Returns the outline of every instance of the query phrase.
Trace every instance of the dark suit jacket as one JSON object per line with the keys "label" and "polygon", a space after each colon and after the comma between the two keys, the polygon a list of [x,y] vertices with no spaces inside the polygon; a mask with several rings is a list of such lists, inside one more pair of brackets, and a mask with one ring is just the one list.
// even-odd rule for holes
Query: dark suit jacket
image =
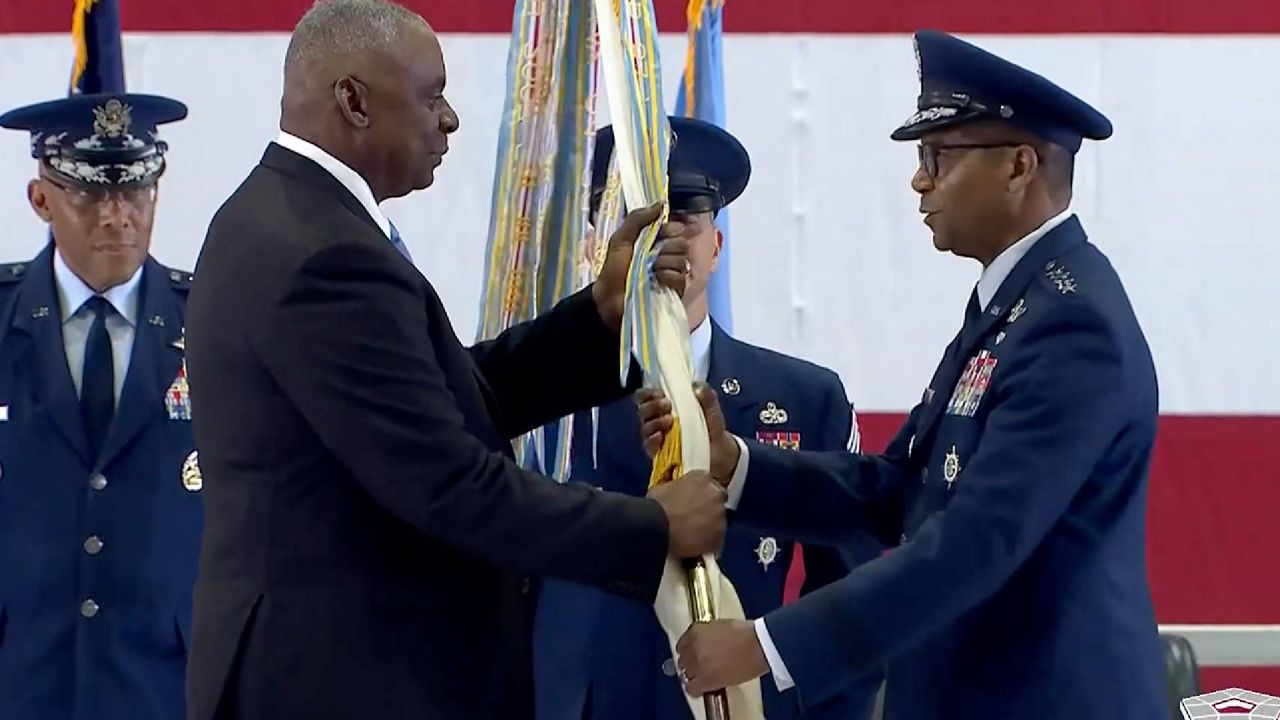
{"label": "dark suit jacket", "polygon": [[656,592],[666,551],[666,517],[654,501],[565,486],[519,469],[511,460],[510,438],[556,417],[622,396],[616,369],[618,336],[601,323],[588,289],[566,300],[544,317],[467,351],[458,340],[434,288],[393,247],[351,195],[316,163],[272,144],[258,166],[215,215],[199,259],[188,307],[188,362],[206,492],[206,524],[195,596],[194,639],[188,675],[189,717],[442,719],[518,718],[530,712],[526,574],[559,575],[651,602]]}
{"label": "dark suit jacket", "polygon": [[[542,589],[535,621],[535,695],[538,720],[639,720],[692,718],[666,637],[651,606],[570,582],[550,581]],[[787,448],[845,452],[855,432],[853,414],[840,378],[829,369],[735,339],[712,322],[708,382],[717,392],[730,432]],[[650,462],[643,450],[635,402],[627,398],[600,408],[594,433],[591,412],[575,415],[571,480],[642,497],[648,487]],[[732,582],[748,618],[756,618],[782,606],[787,575],[798,547],[794,539],[735,524],[728,529],[719,565]],[[837,547],[804,546],[805,581],[802,592],[808,594],[843,577],[852,566],[879,556],[882,547],[866,534]],[[804,716],[845,720],[867,720],[881,677],[872,672],[860,683]],[[768,720],[790,720],[801,716],[795,693],[779,693],[771,676],[759,683]]]}
{"label": "dark suit jacket", "polygon": [[771,637],[793,679],[803,708],[841,691],[864,670],[887,662],[886,718],[1037,718],[1059,720],[1108,717],[1122,707],[1124,717],[1152,720],[1169,717],[1162,654],[1146,575],[1145,497],[1158,413],[1156,376],[1149,348],[1117,273],[1072,216],[1033,245],[1001,285],[985,312],[973,312],[947,351],[920,403],[882,456],[783,452],[752,444],[738,517],[796,533],[804,540],[833,540],[870,527],[895,548],[821,591],[764,616]]}

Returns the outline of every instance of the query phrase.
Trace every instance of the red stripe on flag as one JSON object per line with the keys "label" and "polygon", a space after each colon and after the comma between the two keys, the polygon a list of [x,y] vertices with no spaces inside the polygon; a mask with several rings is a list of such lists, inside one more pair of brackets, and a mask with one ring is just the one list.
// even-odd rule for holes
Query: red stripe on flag
{"label": "red stripe on flag", "polygon": [[[956,32],[1022,34],[1069,33],[1280,33],[1280,3],[1273,0],[1220,0],[1210,3],[1199,0],[1070,0],[1056,4],[1018,0],[728,0],[724,23],[728,32],[821,33],[907,33],[924,26]],[[202,2],[176,2],[172,0],[130,0],[121,4],[125,31],[210,31],[287,32],[312,0],[206,0]],[[441,32],[509,33],[512,22],[513,0],[407,0],[404,4],[419,12]],[[69,32],[72,1],[30,0],[0,3],[0,32]],[[664,31],[683,32],[686,0],[654,0],[660,26]]]}
{"label": "red stripe on flag", "polygon": [[[1280,484],[1276,480],[1278,462],[1272,459],[1276,438],[1280,437],[1280,416],[1162,416],[1148,493],[1148,572],[1159,623],[1280,624],[1280,574],[1274,572],[1275,514],[1280,505]],[[897,414],[867,414],[859,416],[864,449],[882,451],[905,418]]]}

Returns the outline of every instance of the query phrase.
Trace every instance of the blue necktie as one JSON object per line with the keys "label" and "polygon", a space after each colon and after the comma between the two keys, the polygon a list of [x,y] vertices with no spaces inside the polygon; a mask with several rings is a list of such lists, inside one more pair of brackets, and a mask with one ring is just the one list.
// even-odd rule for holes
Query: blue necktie
{"label": "blue necktie", "polygon": [[397,229],[394,224],[390,224],[390,238],[393,245],[404,257],[412,263],[413,261],[411,256]]}
{"label": "blue necktie", "polygon": [[114,412],[114,373],[111,343],[106,327],[106,317],[113,311],[110,305],[102,296],[93,296],[86,304],[95,315],[86,340],[80,399],[82,415],[91,456],[96,462],[111,423]]}

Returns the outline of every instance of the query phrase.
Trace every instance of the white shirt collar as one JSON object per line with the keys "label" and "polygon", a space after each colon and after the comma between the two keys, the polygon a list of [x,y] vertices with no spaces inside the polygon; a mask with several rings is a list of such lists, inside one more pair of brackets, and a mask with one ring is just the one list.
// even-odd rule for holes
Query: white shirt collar
{"label": "white shirt collar", "polygon": [[[60,250],[54,250],[54,276],[61,309],[61,321],[65,324],[89,299],[98,294],[71,270],[63,258]],[[140,285],[144,264],[140,266],[126,282],[109,289],[101,295],[109,302],[116,312],[132,326],[136,327],[137,307]]]}
{"label": "white shirt collar", "polygon": [[708,316],[690,333],[690,347],[695,379],[705,382],[709,373],[710,351],[712,332],[711,323]]}
{"label": "white shirt collar", "polygon": [[1001,253],[983,270],[976,287],[981,308],[984,312],[997,292],[1000,286],[1017,264],[1036,242],[1071,216],[1072,212],[1070,207],[1048,220],[1036,229],[1016,242]]}
{"label": "white shirt collar", "polygon": [[380,209],[368,184],[359,173],[314,144],[281,130],[275,142],[285,148],[314,161],[332,175],[357,199],[387,238],[391,237],[390,222]]}

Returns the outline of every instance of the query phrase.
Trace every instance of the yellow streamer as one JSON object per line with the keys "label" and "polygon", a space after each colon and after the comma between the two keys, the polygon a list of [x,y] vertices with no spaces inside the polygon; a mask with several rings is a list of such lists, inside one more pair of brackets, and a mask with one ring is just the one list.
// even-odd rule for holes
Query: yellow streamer
{"label": "yellow streamer", "polygon": [[73,70],[70,87],[74,90],[79,83],[88,63],[88,55],[87,40],[85,32],[85,23],[86,17],[98,0],[76,0],[75,6],[72,17],[72,35],[75,51]]}

